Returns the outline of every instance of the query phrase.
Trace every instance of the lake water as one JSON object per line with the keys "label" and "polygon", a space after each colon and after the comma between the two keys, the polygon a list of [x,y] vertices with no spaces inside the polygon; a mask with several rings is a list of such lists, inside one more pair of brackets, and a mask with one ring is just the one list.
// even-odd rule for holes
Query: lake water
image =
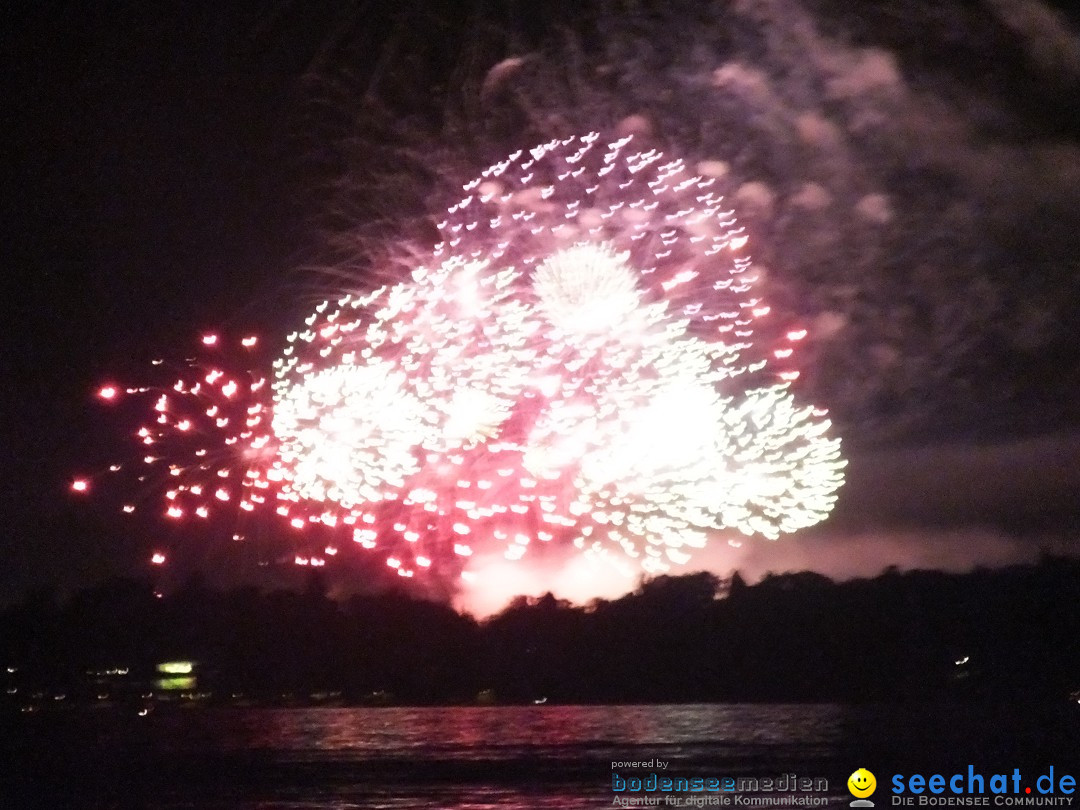
{"label": "lake water", "polygon": [[[664,761],[667,775],[688,777],[778,777],[783,774],[827,780],[829,788],[814,794],[821,806],[847,806],[846,777],[858,766],[878,771],[879,779],[893,772],[952,772],[971,763],[980,769],[1056,766],[1076,772],[1080,756],[1077,713],[1069,706],[972,706],[856,707],[826,705],[553,706],[416,708],[202,708],[157,710],[142,718],[133,710],[107,709],[42,712],[8,719],[0,750],[0,807],[174,808],[178,810],[291,810],[440,808],[458,810],[613,807],[612,763]],[[658,768],[614,767],[615,774],[645,776]]]}

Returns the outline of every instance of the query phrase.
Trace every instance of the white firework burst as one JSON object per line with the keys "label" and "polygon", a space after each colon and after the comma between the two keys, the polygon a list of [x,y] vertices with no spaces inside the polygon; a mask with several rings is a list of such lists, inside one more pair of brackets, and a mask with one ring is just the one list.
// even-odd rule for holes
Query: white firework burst
{"label": "white firework burst", "polygon": [[426,568],[461,571],[475,552],[501,548],[514,560],[535,544],[564,545],[610,556],[616,551],[650,571],[688,560],[688,551],[733,533],[773,538],[823,520],[833,506],[844,463],[822,413],[797,404],[787,385],[798,373],[786,364],[803,329],[767,329],[769,310],[757,292],[744,234],[726,208],[715,177],[701,175],[653,150],[633,151],[629,137],[607,142],[593,135],[551,142],[507,158],[465,187],[467,196],[450,208],[430,260],[398,283],[321,304],[294,335],[274,368],[271,436],[255,428],[263,414],[249,409],[250,428],[229,437],[239,458],[258,458],[241,478],[252,493],[244,508],[269,500],[295,526],[346,524],[363,547],[385,549],[386,562],[404,577]]}

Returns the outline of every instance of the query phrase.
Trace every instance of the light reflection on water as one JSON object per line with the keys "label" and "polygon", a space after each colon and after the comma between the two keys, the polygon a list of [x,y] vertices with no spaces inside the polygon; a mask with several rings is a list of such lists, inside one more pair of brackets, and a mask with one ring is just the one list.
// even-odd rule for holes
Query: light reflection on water
{"label": "light reflection on water", "polygon": [[273,750],[283,756],[302,756],[309,751],[364,759],[403,755],[434,758],[449,750],[466,759],[480,756],[511,757],[523,750],[542,750],[551,754],[587,746],[627,752],[623,759],[632,758],[634,747],[667,748],[672,756],[701,744],[751,750],[764,746],[792,746],[805,749],[835,742],[840,732],[840,711],[832,705],[680,705],[676,706],[612,706],[373,708],[250,709],[176,713],[159,718],[163,728],[184,734],[164,738],[183,748],[194,739],[212,738],[220,749]]}
{"label": "light reflection on water", "polygon": [[[681,776],[772,775],[793,770],[819,776],[841,734],[841,710],[831,705],[685,705],[681,706],[533,706],[525,707],[230,709],[176,713],[153,718],[158,741],[175,757],[213,750],[234,757],[247,785],[241,792],[223,802],[178,798],[159,807],[203,809],[233,807],[255,810],[267,808],[364,808],[371,810],[438,807],[471,810],[486,808],[557,808],[612,805],[612,762],[657,759],[668,761],[668,773]],[[260,799],[269,792],[274,798],[269,804]]]}
{"label": "light reflection on water", "polygon": [[847,806],[846,777],[858,766],[888,772],[938,772],[956,762],[978,763],[983,769],[1041,768],[1080,762],[1080,717],[1071,705],[993,702],[887,706],[775,705],[593,706],[410,708],[212,708],[159,710],[141,718],[134,711],[62,710],[0,719],[0,808],[150,808],[157,810],[479,810],[496,807],[518,810],[613,806],[612,763],[660,758],[669,764],[666,775],[679,777],[776,776],[787,774],[828,779],[827,807]]}

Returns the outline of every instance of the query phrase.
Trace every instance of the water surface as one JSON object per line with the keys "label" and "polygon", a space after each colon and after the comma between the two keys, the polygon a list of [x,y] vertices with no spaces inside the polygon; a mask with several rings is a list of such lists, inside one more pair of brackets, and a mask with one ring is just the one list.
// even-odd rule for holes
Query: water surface
{"label": "water surface", "polygon": [[[934,772],[974,763],[978,767],[1075,764],[1079,750],[1076,713],[1056,707],[937,706],[931,707],[861,707],[802,705],[554,706],[516,707],[380,708],[207,708],[157,710],[142,718],[134,711],[112,709],[42,712],[12,720],[1,752],[10,767],[2,782],[7,807],[139,807],[184,810],[327,810],[334,808],[453,810],[611,807],[613,763],[663,760],[668,775],[689,777],[772,776],[788,773],[829,780],[825,806],[848,806],[845,779],[855,767]],[[621,775],[651,771],[614,767]]]}

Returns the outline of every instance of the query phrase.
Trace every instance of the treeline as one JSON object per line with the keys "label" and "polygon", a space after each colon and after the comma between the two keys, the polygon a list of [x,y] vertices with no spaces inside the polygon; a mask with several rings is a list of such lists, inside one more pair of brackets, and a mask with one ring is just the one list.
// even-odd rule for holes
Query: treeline
{"label": "treeline", "polygon": [[160,598],[147,582],[118,579],[58,601],[40,594],[5,610],[0,620],[0,676],[9,705],[58,700],[145,698],[155,687],[162,661],[193,661],[197,685],[182,688],[205,699],[265,701],[331,699],[352,703],[611,702],[887,700],[1018,696],[1066,699],[1080,684],[1080,561],[1050,557],[1035,565],[953,575],[937,572],[886,573],[874,579],[837,583],[811,572],[770,576],[754,586],[704,573],[654,578],[620,599],[575,606],[549,596],[518,599],[500,614],[480,622],[443,605],[397,593],[332,600],[316,578],[305,591],[216,590],[196,581]]}

